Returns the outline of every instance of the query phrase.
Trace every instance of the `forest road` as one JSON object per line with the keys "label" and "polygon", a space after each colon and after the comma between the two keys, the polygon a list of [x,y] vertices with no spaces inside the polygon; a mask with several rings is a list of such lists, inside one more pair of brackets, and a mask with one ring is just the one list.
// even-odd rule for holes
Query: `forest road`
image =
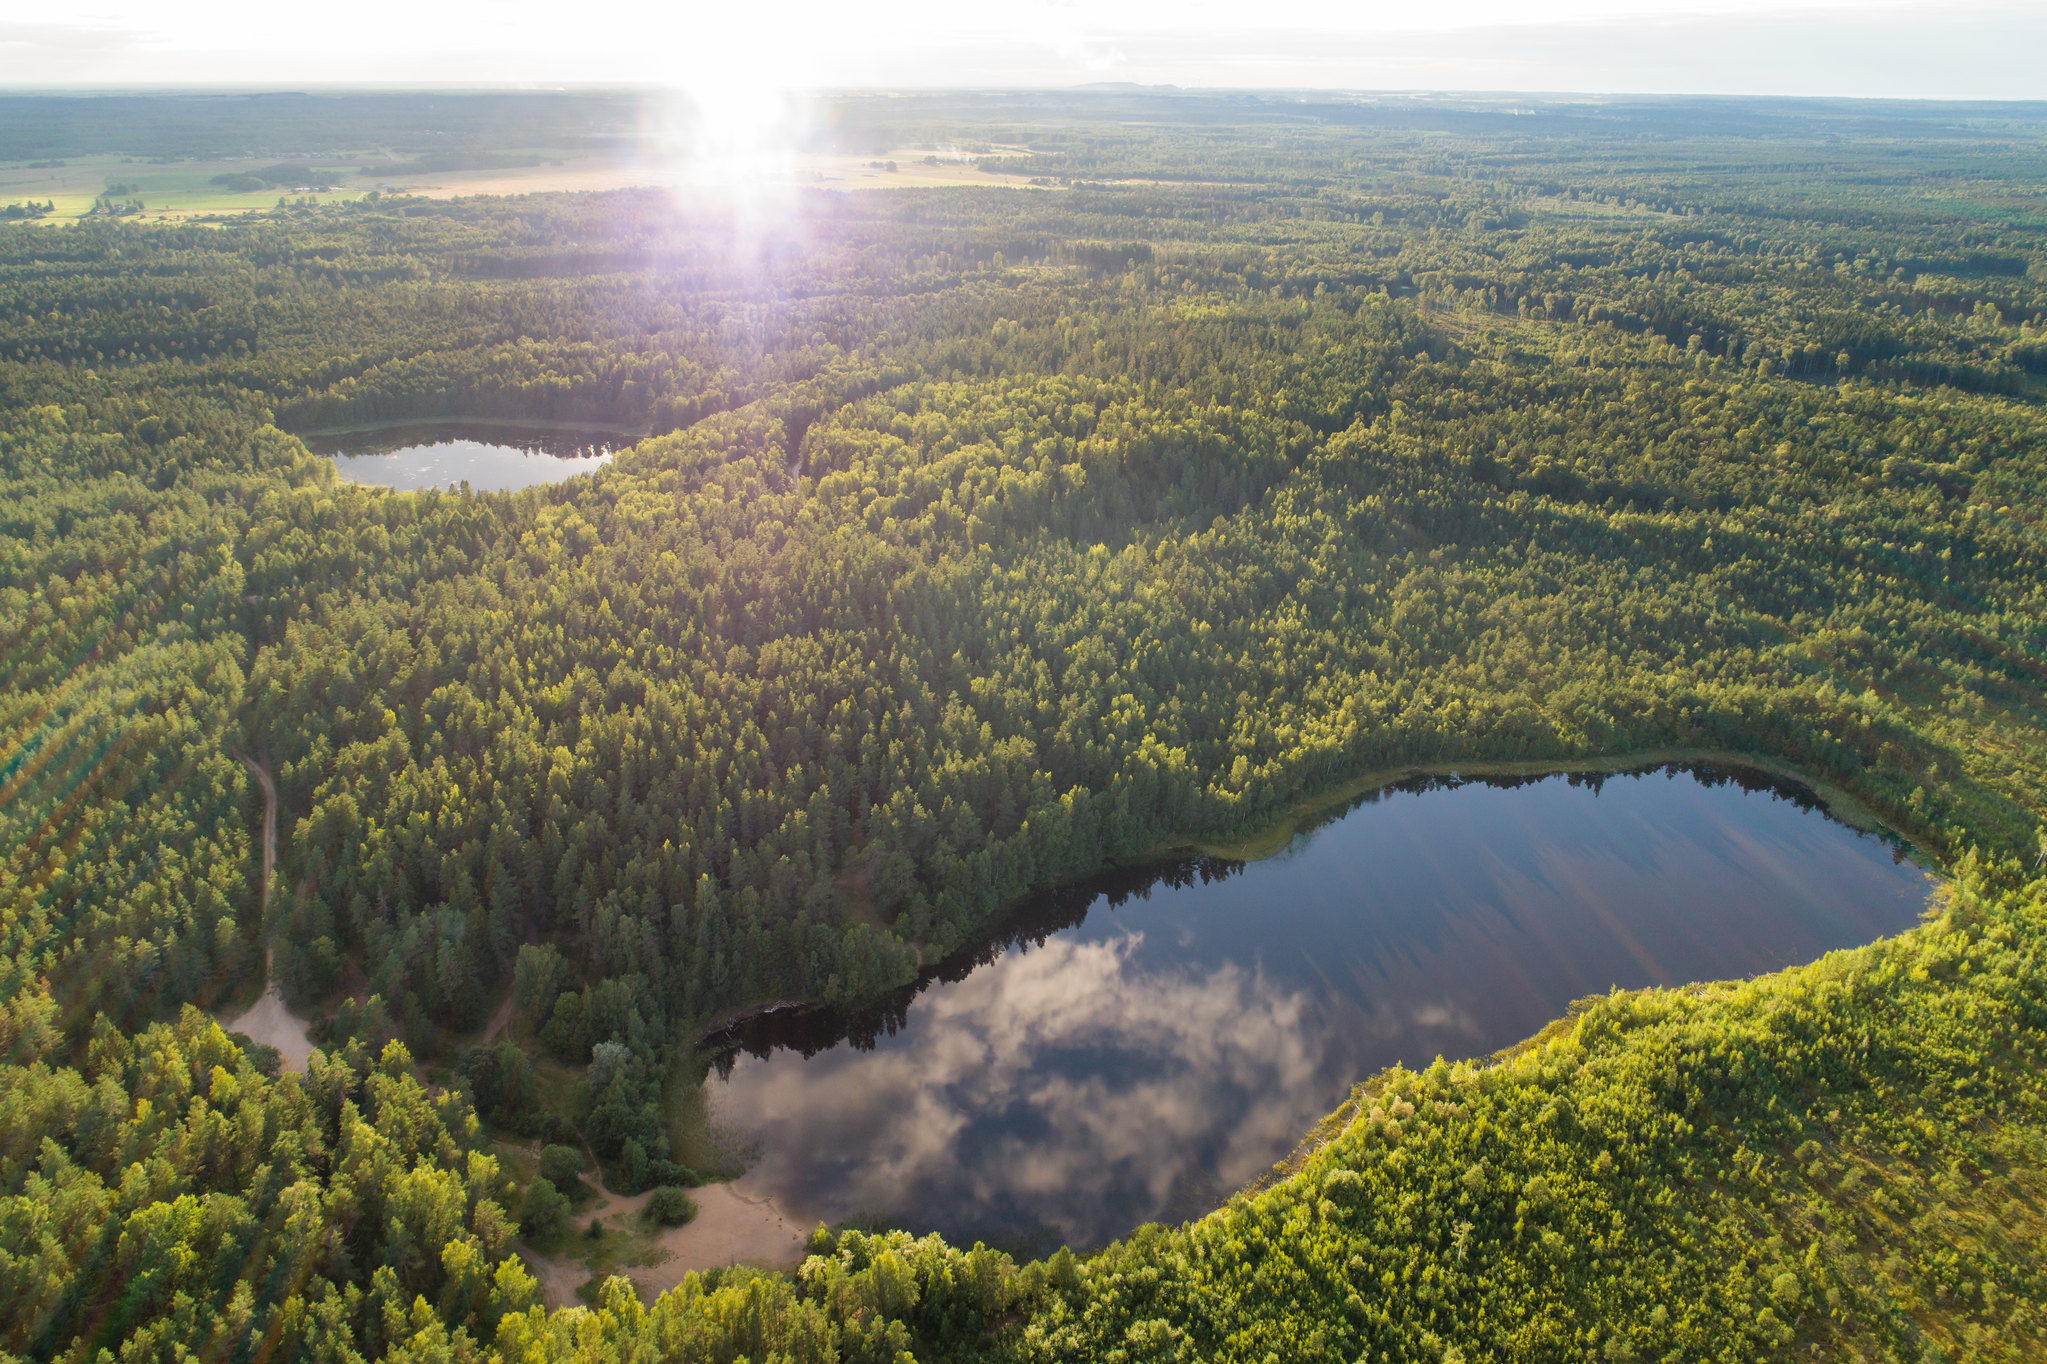
{"label": "forest road", "polygon": [[241,761],[257,779],[265,797],[261,858],[261,902],[266,913],[270,899],[275,863],[278,794],[274,780],[265,768],[250,757],[242,756]]}
{"label": "forest road", "polygon": [[485,1045],[495,1040],[509,1025],[513,1017],[514,1000],[510,992],[498,1007],[486,1027],[482,1040]]}
{"label": "forest road", "polygon": [[[240,1032],[260,1043],[276,1048],[286,1069],[305,1072],[312,1047],[308,1034],[309,1021],[292,1013],[283,1000],[274,979],[274,950],[266,950],[266,987],[256,1003],[239,1016],[223,1021],[228,1032]],[[240,759],[258,781],[265,798],[261,861],[261,902],[266,913],[270,902],[276,855],[276,831],[278,796],[274,780],[264,767],[248,756]]]}

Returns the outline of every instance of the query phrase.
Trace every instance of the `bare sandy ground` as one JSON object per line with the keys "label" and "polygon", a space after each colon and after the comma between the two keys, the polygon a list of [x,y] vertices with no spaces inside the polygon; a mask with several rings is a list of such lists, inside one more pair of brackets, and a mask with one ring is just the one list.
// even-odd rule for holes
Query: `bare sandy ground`
{"label": "bare sandy ground", "polygon": [[517,1246],[517,1254],[539,1284],[542,1304],[551,1310],[579,1305],[575,1290],[591,1277],[586,1267],[577,1261],[550,1259],[522,1243]]}
{"label": "bare sandy ground", "polygon": [[248,1011],[223,1023],[226,1031],[244,1033],[256,1042],[275,1047],[282,1056],[285,1070],[304,1072],[313,1046],[308,1036],[309,1021],[292,1013],[283,1001],[274,980],[267,984],[264,993]]}
{"label": "bare sandy ground", "polygon": [[[772,1198],[752,1187],[744,1177],[729,1183],[707,1185],[690,1191],[700,1210],[688,1225],[660,1231],[650,1236],[659,1262],[618,1268],[648,1300],[679,1285],[686,1273],[739,1264],[786,1269],[800,1263],[809,1229],[792,1222]],[[586,1264],[574,1257],[549,1257],[522,1244],[518,1252],[541,1286],[543,1302],[551,1308],[577,1305],[576,1290],[592,1277]],[[648,1195],[621,1196],[600,1190],[601,1201],[575,1216],[579,1225],[594,1215],[622,1231],[645,1232],[640,1216]]]}
{"label": "bare sandy ground", "polygon": [[743,1175],[738,1181],[703,1186],[690,1192],[700,1211],[688,1225],[665,1230],[655,1239],[671,1258],[656,1265],[632,1268],[627,1273],[649,1297],[677,1286],[687,1272],[738,1264],[787,1269],[801,1262],[808,1229],[794,1224],[772,1198],[750,1186]]}

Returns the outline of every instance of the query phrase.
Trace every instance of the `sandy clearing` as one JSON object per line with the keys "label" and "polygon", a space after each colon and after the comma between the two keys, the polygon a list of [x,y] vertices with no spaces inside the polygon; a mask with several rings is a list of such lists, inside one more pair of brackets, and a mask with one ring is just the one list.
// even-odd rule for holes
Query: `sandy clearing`
{"label": "sandy clearing", "polygon": [[313,1045],[308,1036],[309,1021],[292,1013],[282,999],[273,979],[267,984],[263,994],[252,1007],[237,1017],[224,1021],[222,1026],[230,1033],[241,1032],[256,1042],[274,1047],[280,1052],[285,1070],[302,1072],[306,1070]]}
{"label": "sandy clearing", "polygon": [[670,1257],[658,1264],[628,1269],[629,1276],[649,1297],[677,1286],[687,1272],[739,1264],[786,1269],[801,1262],[809,1229],[793,1224],[773,1198],[751,1186],[745,1177],[727,1183],[711,1184],[690,1191],[700,1211],[687,1225],[662,1231],[654,1240]]}
{"label": "sandy clearing", "polygon": [[249,757],[243,756],[240,760],[257,779],[265,800],[261,850],[261,901],[266,912],[271,893],[276,856],[276,837],[278,794],[274,780],[265,768]]}
{"label": "sandy clearing", "polygon": [[[656,1232],[648,1238],[662,1258],[655,1264],[624,1266],[612,1272],[627,1276],[647,1301],[679,1285],[686,1273],[739,1264],[778,1269],[790,1269],[802,1261],[808,1230],[793,1223],[771,1197],[755,1189],[743,1178],[729,1183],[712,1184],[689,1190],[700,1211],[688,1225]],[[575,1257],[549,1257],[522,1243],[517,1251],[540,1284],[544,1304],[551,1308],[578,1305],[577,1290],[592,1277],[586,1262]],[[622,1196],[599,1190],[600,1201],[574,1215],[578,1225],[595,1216],[621,1231],[645,1234],[640,1218],[648,1194]]]}

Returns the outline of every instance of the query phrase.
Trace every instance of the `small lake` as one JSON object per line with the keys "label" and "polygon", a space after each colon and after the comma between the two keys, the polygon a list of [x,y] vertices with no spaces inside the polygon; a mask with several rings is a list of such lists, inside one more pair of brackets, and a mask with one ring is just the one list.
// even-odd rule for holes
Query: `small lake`
{"label": "small lake", "polygon": [[634,437],[470,422],[422,424],[304,437],[308,449],[331,458],[340,477],[348,481],[408,490],[455,487],[466,481],[475,491],[505,491],[556,482],[601,468]]}
{"label": "small lake", "polygon": [[1753,975],[1897,932],[1915,923],[1930,890],[1923,872],[1888,842],[1833,821],[1806,790],[1741,769],[1673,766],[1629,774],[1487,779],[1423,778],[1371,793],[1269,859],[1247,864],[1198,857],[1056,893],[1029,907],[1005,939],[910,986],[886,1007],[860,1016],[769,1014],[713,1039],[727,1049],[705,1086],[713,1121],[752,1160],[748,1183],[775,1196],[794,1221],[886,1223],[1030,1253],[1097,1246],[1147,1221],[1197,1217],[1267,1170],[1359,1082],[1391,1064],[1482,1056],[1531,1036],[1589,993]]}

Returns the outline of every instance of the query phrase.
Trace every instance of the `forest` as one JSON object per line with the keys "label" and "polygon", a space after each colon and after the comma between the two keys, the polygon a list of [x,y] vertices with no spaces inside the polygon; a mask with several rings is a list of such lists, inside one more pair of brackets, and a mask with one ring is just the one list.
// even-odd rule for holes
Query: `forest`
{"label": "forest", "polygon": [[[2027,1359],[2047,1348],[2047,879],[2047,116],[2010,107],[1646,102],[1542,106],[1109,95],[843,99],[834,134],[864,148],[997,144],[1028,187],[790,192],[771,208],[659,190],[302,205],[186,223],[0,223],[0,1354],[26,1360],[933,1360]],[[533,1190],[492,1155],[494,1134],[587,1147],[606,1186],[628,1192],[695,1182],[664,1102],[676,1061],[720,1023],[769,1003],[863,1004],[987,939],[1031,893],[1198,844],[1245,838],[1363,772],[1463,759],[1577,761],[1676,749],[1769,757],[1847,790],[1940,862],[1947,880],[1918,930],[1762,979],[1592,1000],[1514,1053],[1368,1077],[1285,1171],[1202,1220],[1031,1263],[898,1230],[820,1229],[797,1272],[712,1271],[646,1305],[618,1278],[551,1312],[517,1253]],[[387,491],[341,481],[306,436],[425,419],[521,419],[638,433],[602,473],[516,493]],[[136,111],[24,100],[7,155],[236,149],[275,163],[389,143],[420,106],[371,95],[291,115],[188,107],[127,147]],[[485,163],[544,125],[598,138],[628,115],[611,96],[506,98],[444,115]],[[304,1073],[217,1022],[269,978],[321,1024]],[[276,780],[277,869],[264,898],[260,769]]]}

